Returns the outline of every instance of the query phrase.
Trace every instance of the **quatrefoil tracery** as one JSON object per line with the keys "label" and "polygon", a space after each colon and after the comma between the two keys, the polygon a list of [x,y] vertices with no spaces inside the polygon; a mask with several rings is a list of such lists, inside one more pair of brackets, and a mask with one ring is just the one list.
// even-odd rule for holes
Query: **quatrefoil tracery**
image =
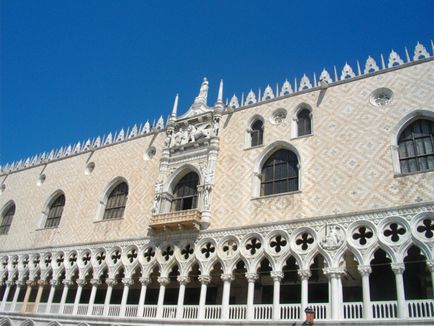
{"label": "quatrefoil tracery", "polygon": [[116,264],[121,258],[121,254],[119,250],[117,250],[113,252],[111,256],[111,259],[114,264]]}
{"label": "quatrefoil tracery", "polygon": [[225,242],[225,243],[222,247],[223,252],[229,257],[233,255],[238,249],[237,243],[236,242],[232,240],[229,240]]}
{"label": "quatrefoil tracery", "polygon": [[389,224],[388,228],[384,230],[383,234],[385,235],[383,236],[390,237],[391,242],[397,242],[400,240],[400,236],[402,236],[406,233],[406,229],[401,225],[397,223],[392,223],[390,224]]}
{"label": "quatrefoil tracery", "polygon": [[215,247],[211,242],[207,242],[201,249],[201,251],[202,255],[206,258],[209,258],[215,251]]}
{"label": "quatrefoil tracery", "polygon": [[297,246],[301,247],[302,250],[305,251],[309,248],[310,245],[314,243],[314,239],[310,233],[306,232],[304,232],[297,238],[296,242],[295,242]]}
{"label": "quatrefoil tracery", "polygon": [[172,255],[173,257],[174,252],[171,246],[169,246],[171,245],[167,246],[165,250],[162,251],[162,255],[165,260],[167,261],[169,260]]}
{"label": "quatrefoil tracery", "polygon": [[246,243],[246,247],[245,247],[247,250],[251,255],[255,255],[258,250],[262,247],[262,244],[260,240],[256,238],[252,238]]}
{"label": "quatrefoil tracery", "polygon": [[138,256],[137,251],[136,249],[132,249],[128,252],[127,257],[130,263],[134,263],[133,262],[137,257]]}
{"label": "quatrefoil tracery", "polygon": [[153,247],[150,247],[146,249],[144,253],[144,257],[147,262],[150,262],[155,255],[155,249],[154,251]]}
{"label": "quatrefoil tracery", "polygon": [[84,265],[87,265],[90,260],[91,260],[91,256],[89,252],[87,252],[83,255],[82,260]]}
{"label": "quatrefoil tracery", "polygon": [[353,233],[352,238],[357,241],[358,239],[358,243],[363,246],[364,245],[366,245],[370,238],[371,239],[373,237],[373,233],[371,229],[368,227],[364,226],[360,226],[357,230],[357,231]]}
{"label": "quatrefoil tracery", "polygon": [[280,235],[276,235],[270,242],[270,246],[273,250],[274,248],[275,253],[279,253],[287,244],[286,238]]}
{"label": "quatrefoil tracery", "polygon": [[428,218],[426,219],[424,219],[421,224],[417,227],[417,231],[425,236],[425,238],[430,239],[433,237],[434,233],[434,224],[432,219]]}
{"label": "quatrefoil tracery", "polygon": [[183,258],[187,260],[193,253],[194,252],[193,247],[191,244],[187,244],[181,251],[181,256],[182,254]]}

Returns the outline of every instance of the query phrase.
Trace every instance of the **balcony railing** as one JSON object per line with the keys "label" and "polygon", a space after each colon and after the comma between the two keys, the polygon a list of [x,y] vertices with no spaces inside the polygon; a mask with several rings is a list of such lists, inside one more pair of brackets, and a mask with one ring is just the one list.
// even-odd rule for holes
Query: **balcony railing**
{"label": "balcony railing", "polygon": [[[139,316],[139,309],[138,305],[126,305],[122,316],[122,306],[118,304],[111,304],[106,311],[103,304],[94,304],[90,312],[88,304],[79,304],[76,308],[76,316],[79,318],[87,315],[104,318],[113,318],[122,317],[146,319],[167,319],[169,320],[180,319],[188,320],[197,319],[199,315],[199,305],[186,305],[182,307],[182,312],[178,313],[178,309],[176,305],[167,305],[163,306],[160,312],[161,316],[157,317],[158,305],[143,305],[143,314]],[[423,300],[410,300],[406,301],[409,319],[417,320],[430,319],[434,318],[434,301],[431,299]],[[372,319],[379,320],[389,320],[397,318],[397,301],[375,301],[370,304],[372,311]],[[363,306],[362,302],[344,302],[342,306],[342,320],[360,320],[364,318]],[[305,316],[301,309],[301,304],[280,304],[280,320],[299,321],[304,320]],[[253,307],[253,320],[272,320],[273,316],[273,304],[255,304]],[[331,316],[329,303],[310,303],[307,305],[315,311],[315,320],[330,320]],[[229,305],[229,313],[228,315],[230,320],[247,320],[248,316],[248,305]],[[203,312],[203,319],[210,320],[217,320],[222,318],[222,306],[218,305],[205,305]],[[63,306],[63,311],[59,311],[61,307],[59,303],[52,303],[48,314],[73,315],[74,311],[74,304],[68,303]],[[47,303],[41,303],[36,306],[35,303],[28,303],[25,308],[25,313],[43,315],[47,314]],[[23,306],[23,302],[17,302],[13,312],[11,302],[6,302],[4,312],[20,313]]]}
{"label": "balcony railing", "polygon": [[199,228],[201,220],[201,212],[195,208],[190,210],[186,210],[160,214],[156,214],[151,217],[150,226],[153,230],[159,231],[164,230],[169,228],[173,229],[186,228]]}

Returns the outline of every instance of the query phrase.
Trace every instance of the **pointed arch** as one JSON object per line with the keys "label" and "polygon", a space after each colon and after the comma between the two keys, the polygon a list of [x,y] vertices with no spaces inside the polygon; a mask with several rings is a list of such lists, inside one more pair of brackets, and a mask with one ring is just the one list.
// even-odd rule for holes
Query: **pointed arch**
{"label": "pointed arch", "polygon": [[66,201],[65,193],[60,189],[59,189],[52,193],[46,202],[42,211],[42,215],[40,219],[39,226],[40,229],[45,228],[53,228],[57,227],[60,223],[63,213]]}
{"label": "pointed arch", "polygon": [[12,224],[13,219],[15,215],[16,210],[16,206],[14,201],[13,200],[9,200],[2,208],[0,211],[0,235],[7,235]]}
{"label": "pointed arch", "polygon": [[121,218],[124,216],[129,192],[129,186],[127,181],[123,176],[119,176],[112,179],[107,185],[102,192],[97,210],[96,219],[98,221],[109,219],[117,218]]}
{"label": "pointed arch", "polygon": [[[294,184],[297,190],[295,191],[300,191],[302,183],[301,176],[302,175],[301,171],[302,163],[301,158],[299,152],[293,145],[288,143],[284,141],[276,141],[265,148],[256,160],[254,165],[253,174],[253,181],[252,183],[253,187],[252,191],[255,198],[261,196],[261,186],[262,182],[263,170],[264,166],[267,162],[273,155],[279,151],[288,151],[289,158],[292,163],[288,163],[293,168],[296,173],[296,184]],[[293,176],[291,173],[291,179]]]}
{"label": "pointed arch", "polygon": [[411,112],[405,115],[395,126],[392,130],[391,135],[391,152],[392,156],[393,170],[395,175],[399,175],[406,172],[402,170],[399,150],[399,146],[400,138],[403,132],[413,123],[418,120],[434,121],[434,111],[427,109],[419,109]]}
{"label": "pointed arch", "polygon": [[313,133],[312,112],[313,112],[312,108],[309,104],[305,103],[300,103],[295,109],[293,115],[291,127],[291,138],[295,138],[305,136],[311,135]]}

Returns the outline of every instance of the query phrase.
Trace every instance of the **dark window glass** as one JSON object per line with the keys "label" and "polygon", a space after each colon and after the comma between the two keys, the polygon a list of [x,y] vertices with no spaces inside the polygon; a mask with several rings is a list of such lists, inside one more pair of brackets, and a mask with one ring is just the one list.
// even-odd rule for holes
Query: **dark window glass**
{"label": "dark window glass", "polygon": [[104,213],[103,219],[107,219],[122,218],[125,210],[128,194],[128,186],[126,182],[122,182],[113,189],[110,194],[107,200]]}
{"label": "dark window glass", "polygon": [[193,172],[190,172],[181,179],[176,186],[173,193],[174,197],[172,203],[172,211],[178,211],[192,209],[197,207],[198,194],[197,190],[197,186],[199,182],[199,178],[197,174]]}
{"label": "dark window glass", "polygon": [[417,120],[410,124],[401,134],[398,141],[401,172],[405,173],[430,170],[434,170],[434,122],[427,120]]}
{"label": "dark window glass", "polygon": [[0,226],[0,234],[7,234],[9,230],[12,223],[13,218],[15,213],[15,205],[13,204],[6,210],[2,216],[2,220]]}
{"label": "dark window glass", "polygon": [[296,155],[290,151],[281,149],[277,151],[270,156],[263,166],[262,169],[261,194],[262,196],[287,192],[298,190],[298,161]]}
{"label": "dark window glass", "polygon": [[308,135],[311,134],[311,114],[309,110],[307,109],[302,109],[297,115],[297,122],[298,136]]}
{"label": "dark window glass", "polygon": [[45,225],[45,228],[56,227],[59,225],[65,203],[65,196],[62,194],[57,197],[52,203],[50,207]]}
{"label": "dark window glass", "polygon": [[263,122],[260,120],[256,120],[252,125],[251,130],[252,128],[251,135],[251,145],[252,147],[260,145],[263,143]]}

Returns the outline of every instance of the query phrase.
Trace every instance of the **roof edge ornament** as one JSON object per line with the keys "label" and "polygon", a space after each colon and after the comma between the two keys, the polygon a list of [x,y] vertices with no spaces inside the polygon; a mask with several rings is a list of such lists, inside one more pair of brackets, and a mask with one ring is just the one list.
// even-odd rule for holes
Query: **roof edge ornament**
{"label": "roof edge ornament", "polygon": [[208,82],[207,78],[204,78],[200,88],[198,96],[195,99],[193,103],[190,107],[189,110],[182,116],[178,118],[181,119],[194,116],[194,115],[198,115],[206,112],[210,112],[212,110],[208,107],[207,103],[208,91]]}

